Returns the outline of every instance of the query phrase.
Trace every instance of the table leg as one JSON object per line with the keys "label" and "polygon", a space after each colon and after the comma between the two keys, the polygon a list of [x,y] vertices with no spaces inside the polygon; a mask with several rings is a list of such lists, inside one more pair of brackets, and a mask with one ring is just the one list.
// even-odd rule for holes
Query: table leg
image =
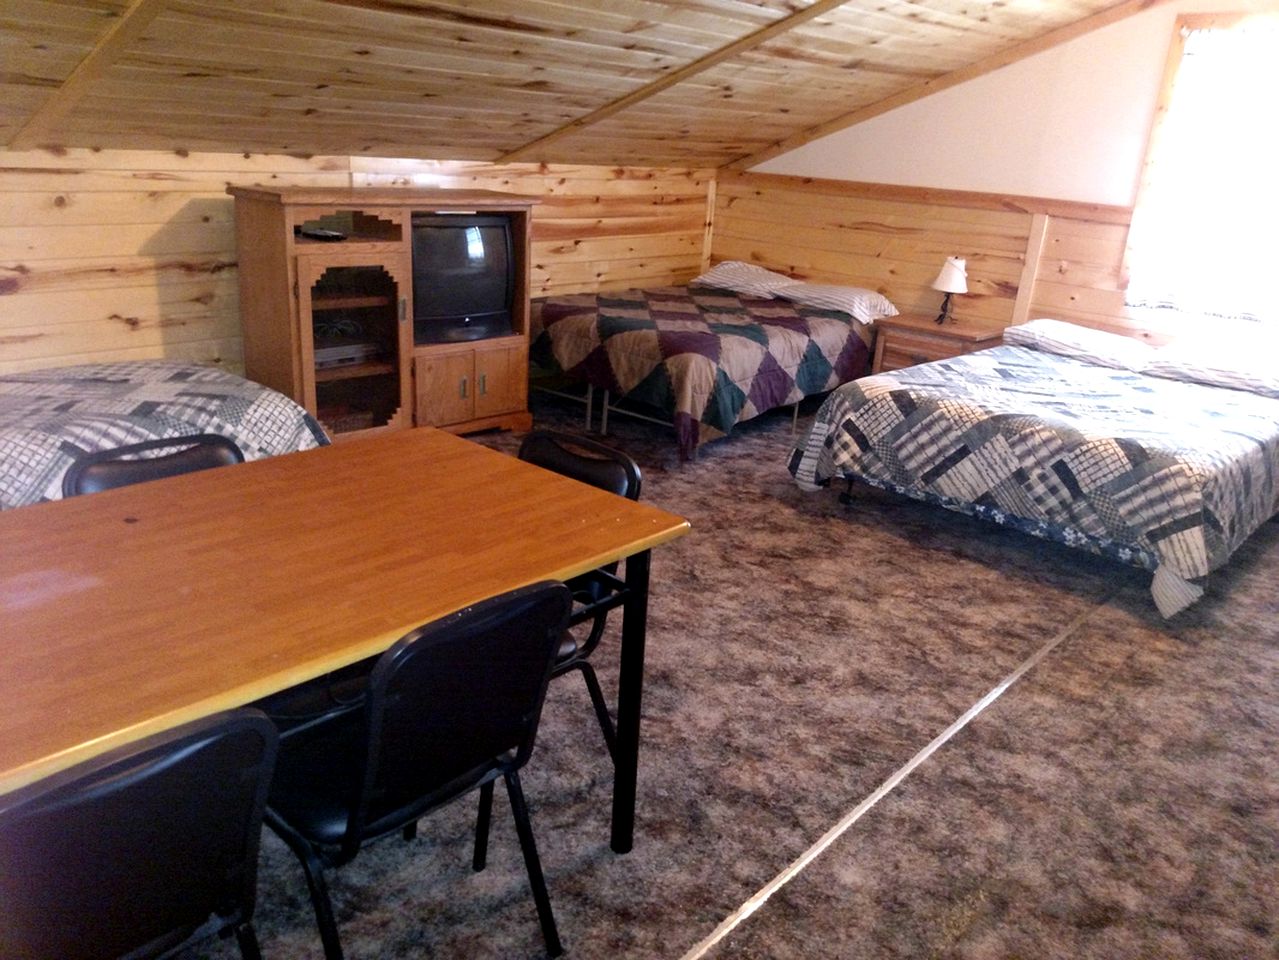
{"label": "table leg", "polygon": [[650,563],[650,551],[644,551],[626,558],[624,576],[629,591],[623,606],[614,771],[611,846],[616,853],[627,853],[632,849],[636,795],[639,741]]}

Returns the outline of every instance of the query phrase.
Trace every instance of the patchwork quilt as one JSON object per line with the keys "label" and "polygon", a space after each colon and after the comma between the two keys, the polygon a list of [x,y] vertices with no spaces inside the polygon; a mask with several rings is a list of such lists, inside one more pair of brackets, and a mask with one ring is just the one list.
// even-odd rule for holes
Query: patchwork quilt
{"label": "patchwork quilt", "polygon": [[1152,592],[1162,615],[1169,616],[1201,597],[1206,574],[1222,565],[1245,538],[1279,510],[1279,401],[1244,391],[1146,375],[1021,347],[1003,346],[969,355],[880,374],[844,386],[828,397],[806,439],[794,452],[789,467],[799,485],[810,490],[837,478],[854,478],[1154,570]]}
{"label": "patchwork quilt", "polygon": [[830,389],[867,372],[869,356],[867,329],[841,311],[750,297],[714,288],[681,286],[551,298],[540,302],[540,330],[532,344],[533,359],[540,365],[564,372],[613,394],[663,410],[673,420],[681,457],[690,457],[700,442],[728,433],[734,425],[769,410]]}
{"label": "patchwork quilt", "polygon": [[78,455],[153,439],[204,433],[219,433],[235,441],[248,461],[329,443],[322,427],[305,410],[280,393],[237,376],[204,366],[170,361],[135,362],[86,365],[0,375],[0,510],[60,498],[63,473]]}

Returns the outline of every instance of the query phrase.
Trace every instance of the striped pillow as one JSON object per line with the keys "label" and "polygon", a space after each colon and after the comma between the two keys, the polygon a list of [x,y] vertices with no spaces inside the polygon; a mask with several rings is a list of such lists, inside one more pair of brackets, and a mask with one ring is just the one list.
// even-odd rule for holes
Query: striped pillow
{"label": "striped pillow", "polygon": [[1216,345],[1202,342],[1197,339],[1193,342],[1181,341],[1153,351],[1153,359],[1140,371],[1145,374],[1164,378],[1182,380],[1252,392],[1266,397],[1279,399],[1279,372],[1271,358],[1279,354],[1279,338],[1258,338],[1254,340],[1228,340]]}
{"label": "striped pillow", "polygon": [[691,281],[691,285],[713,287],[763,299],[773,299],[779,289],[800,283],[792,278],[756,265],[738,261],[723,261]]}
{"label": "striped pillow", "polygon": [[880,317],[895,316],[899,312],[887,298],[873,290],[851,286],[826,284],[798,283],[784,287],[777,295],[796,303],[842,311],[860,322],[867,324]]}
{"label": "striped pillow", "polygon": [[1003,335],[1004,344],[1020,346],[1069,357],[1112,368],[1144,372],[1144,368],[1156,354],[1150,345],[1134,338],[1063,321],[1045,318],[1033,320],[1006,328]]}

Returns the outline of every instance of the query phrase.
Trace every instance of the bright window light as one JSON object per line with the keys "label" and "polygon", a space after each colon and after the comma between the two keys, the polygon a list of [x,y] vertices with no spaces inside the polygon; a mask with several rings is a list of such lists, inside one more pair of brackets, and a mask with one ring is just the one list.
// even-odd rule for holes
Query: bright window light
{"label": "bright window light", "polygon": [[466,228],[465,233],[466,237],[467,253],[468,260],[474,263],[483,262],[485,258],[485,251],[484,242],[479,227],[472,226]]}
{"label": "bright window light", "polygon": [[1253,17],[1234,26],[1189,30],[1166,113],[1162,119],[1131,230],[1128,257],[1130,306],[1169,308],[1186,313],[1266,320],[1279,325],[1279,281],[1274,272],[1279,246],[1274,237],[1279,225],[1279,114],[1272,101],[1279,88],[1279,16]]}

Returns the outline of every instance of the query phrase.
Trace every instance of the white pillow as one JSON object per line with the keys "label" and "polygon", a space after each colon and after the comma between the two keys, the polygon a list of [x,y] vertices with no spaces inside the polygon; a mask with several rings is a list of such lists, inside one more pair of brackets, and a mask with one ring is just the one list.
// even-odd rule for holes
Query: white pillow
{"label": "white pillow", "polygon": [[780,288],[800,283],[792,278],[756,265],[738,261],[724,261],[692,280],[690,285],[710,286],[764,299],[773,299]]}
{"label": "white pillow", "polygon": [[1053,319],[1038,319],[1005,328],[1002,342],[1084,360],[1101,366],[1144,372],[1145,365],[1153,358],[1155,351],[1150,345],[1131,337]]}
{"label": "white pillow", "polygon": [[1149,375],[1241,390],[1279,399],[1279,372],[1272,358],[1279,354],[1279,338],[1259,338],[1253,339],[1228,339],[1215,342],[1205,342],[1196,337],[1193,341],[1183,340],[1153,351],[1151,361],[1140,371]]}
{"label": "white pillow", "polygon": [[898,311],[887,298],[873,290],[851,286],[826,284],[797,283],[785,287],[778,292],[778,296],[796,303],[838,310],[846,313],[862,323],[869,323],[878,318],[897,315]]}

